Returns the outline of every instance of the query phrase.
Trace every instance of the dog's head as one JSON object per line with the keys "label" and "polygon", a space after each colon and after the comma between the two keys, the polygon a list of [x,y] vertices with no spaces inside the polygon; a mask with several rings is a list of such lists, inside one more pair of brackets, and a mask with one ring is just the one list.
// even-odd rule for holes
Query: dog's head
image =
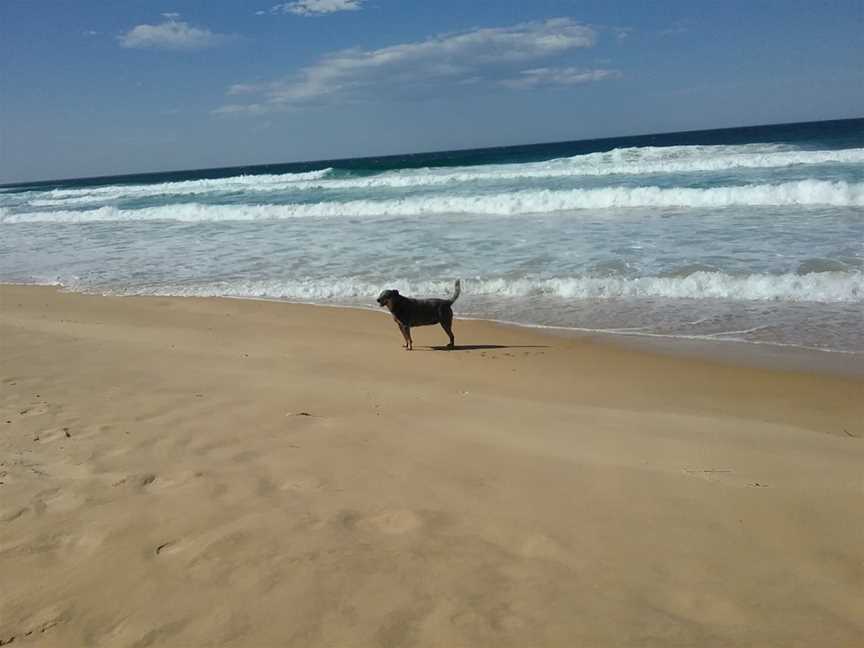
{"label": "dog's head", "polygon": [[387,289],[381,292],[377,299],[378,304],[382,307],[386,307],[392,310],[392,303],[400,296],[398,290]]}

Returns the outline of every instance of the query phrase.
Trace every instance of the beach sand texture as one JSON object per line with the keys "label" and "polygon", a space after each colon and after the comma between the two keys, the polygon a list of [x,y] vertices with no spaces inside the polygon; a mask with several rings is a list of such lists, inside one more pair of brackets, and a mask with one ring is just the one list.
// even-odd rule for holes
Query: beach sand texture
{"label": "beach sand texture", "polygon": [[861,378],[739,367],[690,358],[670,357],[587,339],[569,339],[484,322],[456,321],[457,344],[477,347],[448,353],[427,348],[447,341],[438,326],[415,330],[415,352],[402,351],[398,330],[385,314],[268,302],[215,299],[113,298],[60,293],[48,288],[3,286],[0,297],[0,642],[24,646],[438,646],[450,648],[490,646],[864,646],[864,383]]}

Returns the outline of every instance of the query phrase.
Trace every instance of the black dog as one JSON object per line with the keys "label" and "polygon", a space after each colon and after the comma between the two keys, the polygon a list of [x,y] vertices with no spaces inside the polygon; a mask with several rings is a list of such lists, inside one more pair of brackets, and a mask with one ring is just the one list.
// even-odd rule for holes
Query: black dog
{"label": "black dog", "polygon": [[448,348],[454,348],[454,336],[452,330],[452,322],[453,316],[452,305],[460,295],[461,289],[461,282],[457,279],[453,297],[449,299],[415,299],[402,296],[397,290],[384,290],[377,299],[378,304],[383,307],[387,307],[391,313],[405,340],[404,349],[413,350],[413,343],[410,332],[410,327],[440,324],[449,337]]}

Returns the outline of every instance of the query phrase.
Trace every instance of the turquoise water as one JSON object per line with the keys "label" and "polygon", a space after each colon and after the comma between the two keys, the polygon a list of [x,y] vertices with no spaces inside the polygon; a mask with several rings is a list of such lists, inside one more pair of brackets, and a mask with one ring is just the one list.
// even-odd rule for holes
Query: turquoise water
{"label": "turquoise water", "polygon": [[0,193],[0,281],[58,284],[72,290],[117,294],[219,295],[369,306],[384,286],[424,295],[447,294],[455,277],[464,279],[458,315],[631,334],[723,339],[864,353],[864,119],[387,157],[60,181],[4,187]]}

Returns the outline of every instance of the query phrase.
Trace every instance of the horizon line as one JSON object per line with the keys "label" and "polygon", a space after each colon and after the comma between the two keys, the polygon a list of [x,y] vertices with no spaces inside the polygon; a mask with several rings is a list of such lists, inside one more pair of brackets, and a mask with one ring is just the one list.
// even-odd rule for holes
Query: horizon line
{"label": "horizon line", "polygon": [[133,178],[177,173],[214,172],[290,165],[329,166],[342,162],[355,162],[367,160],[380,160],[411,156],[427,156],[474,151],[480,152],[511,148],[524,148],[639,138],[643,137],[666,136],[762,128],[864,120],[864,116],[827,119],[732,126],[692,129],[685,130],[598,137],[580,139],[537,142],[427,151],[377,154],[347,157],[232,165],[226,166],[138,172],[22,181],[0,183],[0,189],[83,181],[90,182],[120,178]]}

